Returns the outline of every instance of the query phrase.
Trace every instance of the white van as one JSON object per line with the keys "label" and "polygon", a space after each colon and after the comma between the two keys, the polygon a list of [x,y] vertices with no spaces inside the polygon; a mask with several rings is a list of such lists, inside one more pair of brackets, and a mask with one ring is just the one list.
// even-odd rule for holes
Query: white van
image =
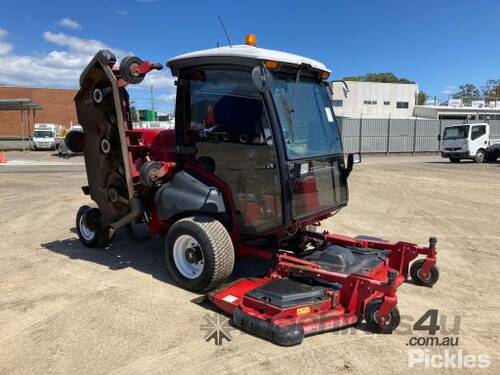
{"label": "white van", "polygon": [[445,126],[443,134],[437,137],[440,142],[440,150],[443,158],[448,158],[453,163],[457,163],[464,159],[470,159],[480,163],[486,161],[495,161],[500,155],[500,139],[490,139],[490,125],[486,123],[478,123],[476,124],[465,124]]}
{"label": "white van", "polygon": [[57,149],[59,145],[59,140],[58,136],[63,127],[61,125],[40,123],[34,125],[34,131],[32,141],[32,146],[34,150],[42,149],[53,150]]}

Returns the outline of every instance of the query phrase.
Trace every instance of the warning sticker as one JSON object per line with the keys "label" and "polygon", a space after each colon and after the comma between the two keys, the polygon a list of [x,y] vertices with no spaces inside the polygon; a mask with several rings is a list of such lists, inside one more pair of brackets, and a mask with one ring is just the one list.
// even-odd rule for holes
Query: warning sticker
{"label": "warning sticker", "polygon": [[306,314],[310,312],[310,307],[306,306],[307,307],[298,308],[296,311],[297,315],[299,315]]}
{"label": "warning sticker", "polygon": [[328,121],[328,122],[332,122],[334,121],[332,112],[330,107],[325,107],[325,111]]}
{"label": "warning sticker", "polygon": [[237,299],[238,301],[238,297],[232,295],[228,295],[226,296],[222,299],[222,300],[229,303],[234,303]]}

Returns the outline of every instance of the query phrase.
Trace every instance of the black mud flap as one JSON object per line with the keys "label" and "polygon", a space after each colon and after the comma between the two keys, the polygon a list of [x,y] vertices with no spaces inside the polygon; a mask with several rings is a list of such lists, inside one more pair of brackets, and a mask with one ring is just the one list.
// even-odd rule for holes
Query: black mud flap
{"label": "black mud flap", "polygon": [[285,346],[292,346],[300,344],[303,340],[304,336],[304,331],[303,327],[299,325],[279,326],[253,316],[244,313],[240,308],[236,308],[233,313],[232,321],[234,325],[243,330],[258,337],[268,340],[278,345]]}
{"label": "black mud flap", "polygon": [[129,113],[128,94],[125,88],[119,88],[116,77],[113,73],[112,68],[116,61],[115,55],[108,51],[99,51],[86,68],[80,78],[80,89],[75,98],[78,120],[84,130],[84,145],[83,150],[88,182],[88,192],[101,211],[101,225],[109,225],[120,222],[120,226],[127,222],[126,217],[133,216],[131,211],[137,210],[137,204],[132,204],[133,187],[125,132],[129,121]]}

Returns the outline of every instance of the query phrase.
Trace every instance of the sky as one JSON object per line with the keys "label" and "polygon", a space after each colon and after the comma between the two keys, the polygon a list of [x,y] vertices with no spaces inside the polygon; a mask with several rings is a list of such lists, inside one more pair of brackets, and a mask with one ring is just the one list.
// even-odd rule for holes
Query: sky
{"label": "sky", "polygon": [[[225,35],[219,23],[218,16],[222,17],[234,44],[242,44],[246,33],[256,33],[259,47],[297,53],[323,62],[333,71],[331,79],[374,72],[390,72],[417,82],[420,89],[432,96],[445,98],[461,84],[468,82],[481,86],[487,79],[500,79],[500,0],[422,0],[418,1],[390,0],[270,1],[218,1],[120,0],[53,1],[25,0],[16,2],[4,0],[0,17],[0,85],[77,88],[79,74],[98,49],[109,48],[120,58],[133,53],[145,60],[164,63],[171,57],[183,53],[227,44]],[[174,80],[167,69],[150,75],[140,86],[129,86],[132,98],[140,108],[150,107],[150,85],[154,87],[154,107],[164,112],[172,111],[175,95]]]}

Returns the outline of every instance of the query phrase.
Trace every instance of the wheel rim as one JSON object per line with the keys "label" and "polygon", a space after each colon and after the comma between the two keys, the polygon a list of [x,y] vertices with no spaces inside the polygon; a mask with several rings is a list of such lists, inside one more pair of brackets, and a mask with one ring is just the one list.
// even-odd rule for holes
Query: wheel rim
{"label": "wheel rim", "polygon": [[189,279],[195,279],[200,276],[204,268],[204,257],[203,252],[197,240],[193,237],[189,235],[180,235],[175,241],[173,247],[173,258],[177,269],[181,275]]}
{"label": "wheel rim", "polygon": [[431,271],[429,271],[426,277],[423,276],[421,268],[417,270],[417,275],[419,279],[423,282],[428,282],[430,280],[431,276]]}
{"label": "wheel rim", "polygon": [[374,319],[377,324],[378,325],[382,328],[389,326],[392,320],[392,317],[390,313],[384,316],[379,315],[379,311],[377,310],[374,315]]}
{"label": "wheel rim", "polygon": [[482,162],[484,159],[484,153],[480,152],[478,152],[477,157],[478,161]]}
{"label": "wheel rim", "polygon": [[79,226],[80,232],[82,236],[85,240],[90,241],[94,239],[95,235],[95,231],[91,229],[88,225],[86,221],[86,213],[85,213],[81,215],[79,222]]}

